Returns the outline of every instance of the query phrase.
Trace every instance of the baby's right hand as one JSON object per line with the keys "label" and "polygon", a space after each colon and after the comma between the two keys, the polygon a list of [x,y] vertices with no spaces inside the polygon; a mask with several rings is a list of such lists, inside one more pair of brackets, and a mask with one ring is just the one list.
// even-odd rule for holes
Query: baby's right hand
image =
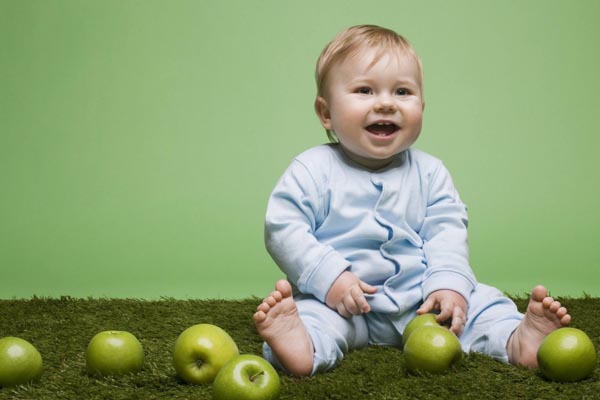
{"label": "baby's right hand", "polygon": [[370,312],[370,307],[364,295],[365,293],[369,294],[373,294],[377,292],[377,288],[368,284],[349,271],[344,271],[334,282],[327,294],[326,299],[326,305],[335,310],[344,317],[348,318],[354,315],[358,315]]}

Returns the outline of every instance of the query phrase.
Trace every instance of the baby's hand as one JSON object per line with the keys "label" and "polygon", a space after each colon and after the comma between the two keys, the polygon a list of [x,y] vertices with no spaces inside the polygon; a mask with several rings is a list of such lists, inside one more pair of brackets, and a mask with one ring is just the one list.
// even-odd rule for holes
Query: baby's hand
{"label": "baby's hand", "polygon": [[457,291],[443,289],[432,292],[417,311],[419,315],[427,313],[433,310],[440,310],[440,312],[436,318],[437,322],[442,323],[451,318],[450,330],[458,336],[462,333],[467,319],[467,303],[463,296],[458,293]]}
{"label": "baby's hand", "polygon": [[349,271],[345,271],[338,277],[329,290],[326,297],[326,304],[331,308],[335,310],[344,317],[348,318],[354,315],[358,315],[370,312],[370,307],[363,293],[373,294],[377,292],[377,288],[368,284]]}

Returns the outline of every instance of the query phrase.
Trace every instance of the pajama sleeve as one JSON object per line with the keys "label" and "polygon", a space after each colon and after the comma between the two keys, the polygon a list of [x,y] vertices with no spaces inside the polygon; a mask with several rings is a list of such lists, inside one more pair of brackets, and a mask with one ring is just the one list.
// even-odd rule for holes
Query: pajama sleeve
{"label": "pajama sleeve", "polygon": [[327,196],[322,192],[323,183],[317,181],[304,164],[295,159],[274,188],[268,203],[265,224],[265,245],[271,256],[288,278],[301,292],[311,294],[323,302],[331,285],[343,271],[350,267],[350,263],[330,246],[320,243],[314,234],[326,215]]}
{"label": "pajama sleeve", "polygon": [[442,289],[450,289],[460,293],[467,301],[476,284],[476,280],[469,264],[467,233],[468,218],[466,208],[460,199],[449,173],[440,161],[430,174],[429,187],[425,219],[421,229],[420,234],[424,241],[423,249],[427,263],[427,268],[424,274],[422,286],[424,300],[434,291]]}

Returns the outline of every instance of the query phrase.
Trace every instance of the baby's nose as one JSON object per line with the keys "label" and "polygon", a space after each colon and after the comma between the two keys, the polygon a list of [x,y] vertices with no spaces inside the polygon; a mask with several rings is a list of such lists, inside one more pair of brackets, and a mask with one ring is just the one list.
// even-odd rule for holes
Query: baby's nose
{"label": "baby's nose", "polygon": [[374,109],[374,111],[377,112],[382,113],[386,113],[395,112],[396,110],[396,106],[394,102],[388,99],[381,99],[375,104]]}

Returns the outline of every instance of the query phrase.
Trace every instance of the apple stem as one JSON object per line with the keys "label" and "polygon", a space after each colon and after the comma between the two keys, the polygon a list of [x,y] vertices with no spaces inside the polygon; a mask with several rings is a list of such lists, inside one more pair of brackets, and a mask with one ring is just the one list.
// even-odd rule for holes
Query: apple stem
{"label": "apple stem", "polygon": [[253,375],[249,378],[251,382],[254,382],[255,379],[260,376],[264,374],[264,370],[262,371],[261,371]]}

